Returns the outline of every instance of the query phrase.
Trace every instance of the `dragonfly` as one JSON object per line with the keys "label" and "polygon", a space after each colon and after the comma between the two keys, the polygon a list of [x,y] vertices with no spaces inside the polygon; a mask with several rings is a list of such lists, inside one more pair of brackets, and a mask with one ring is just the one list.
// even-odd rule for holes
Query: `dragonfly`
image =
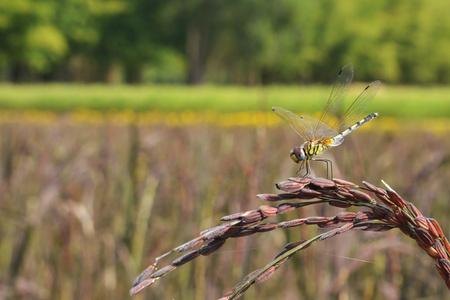
{"label": "dragonfly", "polygon": [[306,173],[301,177],[306,177],[311,174],[310,161],[317,161],[326,163],[328,180],[333,178],[333,170],[331,160],[315,157],[330,148],[338,146],[343,142],[345,137],[352,132],[368,122],[378,116],[378,113],[371,113],[361,120],[360,118],[379,90],[381,82],[377,80],[369,84],[340,118],[335,118],[338,114],[343,102],[347,95],[353,78],[354,72],[353,66],[350,62],[340,70],[328,100],[318,119],[308,115],[299,116],[281,107],[273,107],[272,110],[291,127],[299,136],[303,138],[304,142],[301,146],[293,148],[290,153],[290,158],[296,163],[301,163],[300,167],[295,176],[299,176],[301,171],[306,167]]}

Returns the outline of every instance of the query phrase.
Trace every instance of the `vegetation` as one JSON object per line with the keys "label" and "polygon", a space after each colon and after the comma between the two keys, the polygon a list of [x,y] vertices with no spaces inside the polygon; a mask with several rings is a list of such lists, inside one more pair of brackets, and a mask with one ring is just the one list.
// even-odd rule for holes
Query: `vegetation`
{"label": "vegetation", "polygon": [[[262,193],[278,193],[274,184],[294,174],[298,167],[289,157],[289,150],[300,142],[292,130],[280,127],[268,128],[261,126],[231,127],[188,125],[174,127],[161,124],[135,124],[112,122],[83,122],[56,115],[56,119],[49,123],[27,122],[24,118],[0,123],[0,168],[1,172],[0,233],[0,279],[3,293],[14,299],[125,299],[135,278],[162,253],[197,236],[201,231],[219,224],[222,216],[249,210],[265,204],[255,196]],[[349,298],[385,299],[394,294],[410,299],[426,298],[446,299],[448,291],[432,262],[414,242],[396,230],[382,233],[352,231],[314,245],[294,256],[266,282],[245,292],[250,299],[326,299]],[[428,132],[402,130],[394,134],[373,130],[365,131],[364,127],[349,136],[342,145],[326,152],[325,156],[333,160],[335,176],[360,184],[362,179],[379,185],[381,178],[428,216],[435,218],[444,230],[450,226],[448,214],[450,140]],[[230,240],[216,253],[206,258],[199,258],[167,276],[145,292],[150,299],[217,299],[253,270],[264,267],[288,242],[300,240],[323,233],[325,229],[302,227],[269,232],[251,237]],[[313,216],[336,216],[342,209],[329,206],[311,206],[273,217],[274,222]],[[317,176],[325,176],[326,169],[317,163],[313,168]],[[174,256],[159,261],[158,266],[170,264]]]}
{"label": "vegetation", "polygon": [[[306,249],[314,243],[338,236],[350,230],[357,230],[379,232],[383,233],[393,229],[399,229],[407,236],[413,239],[433,260],[439,273],[450,291],[450,243],[435,219],[427,218],[411,203],[407,202],[386,184],[387,189],[383,189],[363,181],[363,186],[359,186],[354,183],[339,179],[330,180],[321,178],[301,178],[295,177],[276,184],[276,188],[286,193],[256,195],[259,199],[274,204],[281,202],[277,205],[263,205],[258,208],[221,217],[222,224],[202,231],[198,237],[156,258],[154,262],[137,277],[129,294],[134,296],[155,283],[163,277],[185,264],[203,256],[209,256],[222,248],[226,242],[234,238],[247,238],[251,235],[256,234],[261,235],[277,229],[285,230],[304,225],[316,225],[324,231],[314,237],[288,243],[264,268],[254,270],[223,296],[220,300],[230,300],[239,298],[254,284],[261,284],[275,274],[277,270],[302,250]],[[276,216],[312,205],[327,205],[343,208],[352,207],[359,212],[344,211],[330,217],[324,216],[315,216],[293,219],[281,222],[264,222]],[[165,267],[157,269],[157,265],[159,260],[175,252],[181,253],[188,252],[173,261]],[[321,255],[320,250],[315,253]],[[365,192],[371,192],[372,196]]]}
{"label": "vegetation", "polygon": [[15,82],[33,81],[136,82],[230,83],[261,84],[278,82],[324,82],[334,77],[335,71],[348,62],[354,62],[360,81],[377,79],[391,83],[450,83],[450,58],[447,54],[450,44],[450,6],[440,0],[360,1],[345,0],[339,1],[326,0],[318,1],[273,0],[267,1],[243,0],[238,2],[199,0],[186,1],[174,0],[94,0],[22,0],[18,1],[2,1],[0,5],[0,77]]}
{"label": "vegetation", "polygon": [[[219,86],[116,86],[94,85],[63,85],[47,84],[45,85],[0,85],[0,108],[17,110],[36,109],[62,112],[78,109],[107,110],[130,110],[141,112],[156,110],[169,112],[198,111],[213,111],[220,113],[251,111],[262,111],[271,113],[270,108],[275,105],[300,113],[318,113],[323,107],[331,90],[331,86],[297,86],[244,87],[234,86],[229,87]],[[450,87],[440,87],[426,88],[406,86],[389,86],[383,85],[380,91],[370,106],[368,112],[378,112],[383,117],[393,117],[401,119],[412,118],[416,119],[437,118],[447,118],[450,114]],[[350,104],[364,88],[364,84],[354,84],[343,108]]]}
{"label": "vegetation", "polygon": [[[351,62],[355,65],[355,81],[368,82],[380,79],[384,84],[367,112],[378,112],[381,116],[350,135],[338,149],[329,150],[323,155],[333,160],[334,175],[359,184],[363,179],[378,184],[381,178],[417,207],[417,211],[437,219],[444,230],[450,227],[448,214],[450,131],[450,55],[450,5],[438,0],[361,1],[253,0],[230,1],[212,0],[17,0],[0,2],[0,262],[0,299],[127,299],[134,278],[159,255],[215,226],[222,216],[259,207],[257,193],[278,193],[273,184],[293,175],[298,168],[289,157],[289,150],[301,142],[294,131],[278,125],[282,122],[269,108],[277,105],[298,113],[319,113],[330,93],[330,84],[343,64]],[[302,251],[302,255],[294,256],[263,285],[245,292],[249,299],[325,299],[448,298],[448,290],[432,264],[410,239],[406,239],[395,230],[373,234],[351,230],[335,239],[329,239]],[[151,299],[216,299],[253,269],[262,268],[286,243],[314,236],[329,236],[347,227],[328,233],[317,227],[301,227],[265,233],[264,238],[233,239],[208,259],[199,257],[145,291]],[[428,223],[395,215],[387,221],[405,221],[422,248],[432,257],[444,257],[442,232],[436,233]],[[277,225],[291,219],[320,220],[311,216],[340,216],[338,207],[307,206],[273,218]],[[355,82],[347,100],[348,106],[366,85]],[[438,269],[447,281],[450,268],[445,258]],[[325,170],[314,166],[315,175],[324,176]],[[172,260],[164,257],[158,265],[170,265]]]}

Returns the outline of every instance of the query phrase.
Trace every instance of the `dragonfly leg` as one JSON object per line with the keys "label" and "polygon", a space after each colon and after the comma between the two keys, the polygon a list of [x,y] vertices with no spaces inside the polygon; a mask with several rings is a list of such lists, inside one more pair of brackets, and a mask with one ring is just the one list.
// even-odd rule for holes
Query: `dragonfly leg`
{"label": "dragonfly leg", "polygon": [[304,160],[304,161],[303,165],[304,163],[306,167],[306,172],[304,176],[301,177],[304,178],[311,174],[311,171],[310,164],[309,160]]}
{"label": "dragonfly leg", "polygon": [[327,167],[327,179],[328,179],[332,180],[333,178],[333,171],[332,164],[331,160],[325,159],[313,159],[314,161],[318,161],[325,162]]}
{"label": "dragonfly leg", "polygon": [[301,163],[300,167],[295,174],[295,176],[300,177],[300,173],[304,167],[305,165],[305,160]]}

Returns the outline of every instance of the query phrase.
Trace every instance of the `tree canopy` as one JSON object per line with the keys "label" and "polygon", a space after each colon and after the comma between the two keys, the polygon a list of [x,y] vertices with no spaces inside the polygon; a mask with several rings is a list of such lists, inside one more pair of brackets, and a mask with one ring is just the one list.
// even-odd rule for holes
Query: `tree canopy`
{"label": "tree canopy", "polygon": [[0,2],[0,79],[15,82],[45,81],[120,82],[138,83],[151,82],[256,84],[330,81],[340,67],[349,62],[354,62],[358,80],[380,79],[388,83],[450,83],[450,6],[444,1],[398,0],[363,1],[251,0],[232,1],[218,0],[16,0]]}

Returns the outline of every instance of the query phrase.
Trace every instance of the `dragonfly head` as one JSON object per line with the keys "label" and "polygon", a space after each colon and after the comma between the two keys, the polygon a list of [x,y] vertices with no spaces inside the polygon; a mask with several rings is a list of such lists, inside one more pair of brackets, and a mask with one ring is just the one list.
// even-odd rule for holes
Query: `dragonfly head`
{"label": "dragonfly head", "polygon": [[304,150],[302,147],[296,147],[291,150],[290,155],[291,159],[296,163],[300,163],[299,162],[304,160],[305,159],[305,155]]}

